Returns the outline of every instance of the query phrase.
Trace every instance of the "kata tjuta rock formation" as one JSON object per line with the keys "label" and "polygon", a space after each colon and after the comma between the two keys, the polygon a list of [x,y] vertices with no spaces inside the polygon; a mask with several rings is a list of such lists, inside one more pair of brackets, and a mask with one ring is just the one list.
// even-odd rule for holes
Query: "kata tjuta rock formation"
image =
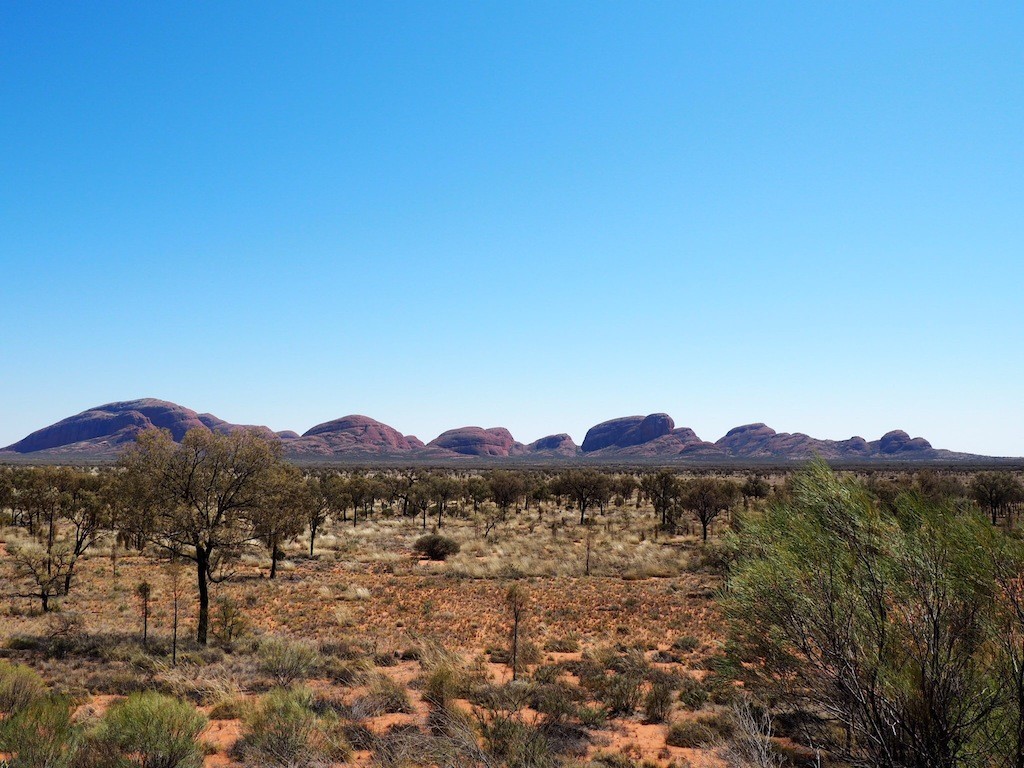
{"label": "kata tjuta rock formation", "polygon": [[177,441],[190,429],[196,428],[225,433],[240,429],[254,429],[280,443],[285,456],[297,460],[463,460],[612,461],[616,460],[719,461],[805,460],[817,456],[840,461],[933,461],[982,460],[987,458],[933,448],[927,440],[896,429],[871,442],[857,436],[844,440],[823,440],[800,433],[780,433],[761,423],[737,426],[716,442],[704,441],[688,427],[676,427],[671,416],[661,413],[614,418],[591,427],[580,447],[565,433],[553,434],[524,445],[505,428],[462,427],[446,431],[427,443],[367,416],[351,415],[318,424],[302,434],[289,430],[274,432],[267,427],[240,425],[163,400],[141,399],[100,405],[39,430],[0,451],[0,457],[17,455],[64,460],[74,458],[114,458],[142,429],[166,428]]}
{"label": "kata tjuta rock formation", "polygon": [[32,433],[4,450],[18,453],[57,452],[101,455],[110,452],[116,452],[126,443],[132,442],[140,431],[154,427],[169,430],[175,441],[180,441],[188,430],[198,428],[224,433],[243,428],[256,429],[270,437],[276,437],[269,428],[230,424],[210,414],[201,414],[179,405],[161,400],[148,398],[105,404],[72,416]]}

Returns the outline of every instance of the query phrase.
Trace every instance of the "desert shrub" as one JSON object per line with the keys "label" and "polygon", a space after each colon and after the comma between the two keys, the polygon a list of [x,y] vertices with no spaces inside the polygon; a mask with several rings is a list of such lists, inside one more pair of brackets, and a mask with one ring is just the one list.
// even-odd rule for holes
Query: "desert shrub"
{"label": "desert shrub", "polygon": [[344,659],[329,657],[321,661],[320,670],[322,674],[336,684],[346,686],[355,685],[362,681],[371,668],[371,664],[366,658]]}
{"label": "desert shrub", "polygon": [[612,716],[632,714],[639,705],[643,691],[643,679],[633,674],[616,674],[606,678],[600,688],[600,699]]}
{"label": "desert shrub", "polygon": [[295,682],[308,679],[315,671],[320,661],[317,651],[309,645],[281,638],[268,638],[261,643],[258,651],[260,672],[269,676],[280,686],[288,686]]}
{"label": "desert shrub", "polygon": [[77,756],[81,739],[81,732],[72,719],[69,702],[61,698],[47,697],[36,697],[0,722],[0,752],[8,752],[17,755],[6,764],[13,768],[78,768]]}
{"label": "desert shrub", "polygon": [[533,682],[544,684],[550,684],[557,683],[562,673],[562,668],[556,665],[543,665],[535,668],[532,675]]}
{"label": "desert shrub", "polygon": [[242,698],[235,696],[230,696],[221,699],[212,706],[209,711],[208,716],[210,720],[229,720],[242,719],[246,712],[246,703]]}
{"label": "desert shrub", "polygon": [[9,717],[16,714],[44,696],[45,692],[45,685],[39,675],[29,667],[14,664],[4,661],[0,661],[0,713]]}
{"label": "desert shrub", "polygon": [[352,708],[358,716],[371,717],[387,713],[410,713],[412,709],[408,694],[405,688],[386,675],[378,674],[372,681],[366,694],[356,700]]}
{"label": "desert shrub", "polygon": [[212,633],[217,642],[228,649],[232,648],[235,642],[242,638],[249,632],[250,626],[249,622],[239,604],[227,597],[216,599],[212,614]]}
{"label": "desert shrub", "polygon": [[358,642],[354,640],[346,638],[333,641],[327,641],[320,643],[319,650],[321,655],[332,657],[343,660],[353,660],[362,658],[368,654],[368,649]]}
{"label": "desert shrub", "polygon": [[645,698],[644,711],[646,720],[651,723],[657,723],[664,722],[670,713],[672,705],[673,687],[667,679],[658,679],[653,682]]}
{"label": "desert shrub", "polygon": [[645,677],[650,671],[650,664],[640,648],[632,648],[624,653],[611,655],[605,662],[606,669],[622,674],[637,677]]}
{"label": "desert shrub", "polygon": [[604,727],[607,721],[608,713],[603,707],[587,706],[582,706],[578,708],[576,715],[579,721],[584,727],[596,729]]}
{"label": "desert shrub", "polygon": [[530,706],[545,717],[549,721],[563,721],[576,714],[581,697],[575,687],[560,683],[547,683],[533,686],[531,691]]}
{"label": "desert shrub", "polygon": [[580,646],[578,638],[571,636],[552,638],[546,641],[543,649],[549,652],[568,653],[574,653],[579,651]]}
{"label": "desert shrub", "polygon": [[236,747],[236,751],[243,764],[255,768],[292,768],[296,766],[320,766],[347,760],[351,751],[341,723],[334,715],[318,716],[312,709],[313,696],[305,689],[279,689],[267,693],[246,719],[243,735]]}
{"label": "desert shrub", "polygon": [[734,729],[733,722],[729,714],[707,713],[689,719],[677,720],[670,725],[665,742],[671,746],[693,748],[708,746],[720,741],[729,739],[733,735]]}
{"label": "desert shrub", "polygon": [[361,723],[346,723],[342,728],[342,732],[346,739],[353,749],[358,750],[372,750],[376,748],[377,738],[376,734],[367,726]]}
{"label": "desert shrub", "polygon": [[678,683],[679,689],[678,699],[681,704],[688,709],[697,710],[704,706],[709,698],[709,693],[707,687],[693,675],[685,672],[679,679]]}
{"label": "desert shrub", "polygon": [[633,760],[621,752],[611,752],[599,751],[593,755],[587,768],[637,768]]}
{"label": "desert shrub", "polygon": [[558,665],[569,673],[574,675],[579,679],[581,686],[592,692],[596,692],[603,683],[606,676],[603,666],[594,659],[586,659],[564,662]]}
{"label": "desert shrub", "polygon": [[426,702],[437,707],[446,707],[452,699],[456,698],[464,693],[465,687],[456,668],[449,664],[440,664],[429,673],[424,682],[424,692],[423,697]]}
{"label": "desert shrub", "polygon": [[688,653],[693,651],[700,647],[701,641],[697,638],[691,635],[682,635],[675,640],[671,646],[673,650],[683,653]]}
{"label": "desert shrub", "polygon": [[791,754],[787,757],[781,752],[773,739],[773,724],[769,711],[746,698],[742,698],[733,703],[729,720],[731,733],[730,738],[719,747],[719,752],[729,765],[748,766],[752,768],[780,768],[784,765],[799,764],[799,759],[808,755]]}
{"label": "desert shrub", "polygon": [[673,722],[669,727],[666,737],[666,744],[673,747],[690,748],[698,748],[709,745],[715,740],[715,733],[706,724],[694,719],[686,719]]}
{"label": "desert shrub", "polygon": [[495,718],[477,720],[486,751],[510,768],[548,768],[558,763],[543,732],[513,716],[504,716]]}
{"label": "desert shrub", "polygon": [[458,553],[461,548],[457,541],[438,534],[429,534],[419,538],[413,545],[413,549],[430,560],[443,561],[450,556]]}
{"label": "desert shrub", "polygon": [[42,638],[16,634],[9,637],[5,643],[5,647],[11,650],[24,651],[35,651],[39,650],[44,646],[45,642]]}
{"label": "desert shrub", "polygon": [[156,692],[145,692],[132,695],[111,707],[101,722],[96,740],[113,747],[122,755],[124,765],[137,765],[146,768],[201,768],[203,761],[203,750],[197,738],[206,725],[206,718],[188,703]]}

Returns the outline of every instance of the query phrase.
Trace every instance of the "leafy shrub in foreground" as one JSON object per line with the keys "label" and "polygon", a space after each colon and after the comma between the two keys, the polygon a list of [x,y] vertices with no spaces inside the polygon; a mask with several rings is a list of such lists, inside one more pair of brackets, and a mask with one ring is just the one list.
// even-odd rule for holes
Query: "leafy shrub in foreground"
{"label": "leafy shrub in foreground", "polygon": [[9,717],[16,714],[44,696],[45,692],[45,686],[42,680],[36,672],[30,668],[22,665],[17,665],[4,661],[0,661],[0,713]]}
{"label": "leafy shrub in foreground", "polygon": [[81,735],[80,730],[72,720],[69,702],[60,698],[37,698],[18,710],[14,715],[0,721],[0,752],[12,752],[17,756],[2,765],[12,768],[78,768],[77,754]]}
{"label": "leafy shrub in foreground", "polygon": [[246,719],[245,732],[236,749],[244,765],[256,768],[291,768],[295,766],[318,766],[347,760],[351,750],[345,737],[343,726],[333,714],[319,716],[312,710],[313,698],[309,691],[302,689],[275,689],[266,695]]}
{"label": "leafy shrub in foreground", "polygon": [[136,765],[145,768],[201,768],[203,761],[203,749],[197,739],[207,723],[206,718],[187,702],[155,692],[150,691],[132,695],[111,707],[104,718],[96,736],[96,741],[117,749],[123,759],[122,765]]}

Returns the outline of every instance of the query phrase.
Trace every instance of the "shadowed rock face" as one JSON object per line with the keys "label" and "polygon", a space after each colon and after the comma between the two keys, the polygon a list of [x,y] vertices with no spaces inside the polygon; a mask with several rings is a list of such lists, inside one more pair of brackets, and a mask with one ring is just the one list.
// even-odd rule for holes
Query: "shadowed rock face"
{"label": "shadowed rock face", "polygon": [[404,452],[423,446],[416,438],[409,439],[393,428],[366,416],[350,415],[314,426],[300,437],[284,440],[285,453],[299,455],[330,455],[340,453],[369,453],[380,454]]}
{"label": "shadowed rock face", "polygon": [[868,442],[862,437],[857,436],[841,441],[817,439],[801,433],[779,433],[763,424],[757,423],[734,428],[714,444],[728,455],[741,458],[770,458],[807,459],[817,456],[828,459],[900,458],[925,459],[937,457],[929,442],[921,438],[911,438],[905,432],[898,430],[888,433],[878,441]]}
{"label": "shadowed rock face", "polygon": [[570,457],[575,456],[579,453],[579,448],[568,434],[562,433],[561,434],[546,436],[526,446],[527,453],[536,454],[554,455]]}
{"label": "shadowed rock face", "polygon": [[446,431],[429,443],[427,447],[441,448],[458,454],[472,456],[493,456],[498,457],[523,454],[525,448],[514,439],[507,429],[499,427],[487,429],[471,426]]}
{"label": "shadowed rock face", "polygon": [[[198,428],[224,433],[247,427],[231,424],[209,414],[199,414],[187,408],[165,401],[154,399],[140,399],[102,405],[65,419],[33,433],[6,449],[20,453],[74,449],[82,453],[100,453],[117,451],[123,444],[133,441],[140,431],[154,427],[168,430],[175,441],[180,441],[188,430]],[[250,427],[272,436],[272,432],[267,427]]]}
{"label": "shadowed rock face", "polygon": [[581,447],[584,454],[613,447],[618,448],[626,448],[655,440],[672,432],[674,425],[673,419],[666,414],[661,413],[645,416],[632,416],[619,418],[604,422],[593,427],[588,432]]}
{"label": "shadowed rock face", "polygon": [[668,433],[647,441],[634,445],[621,448],[614,446],[601,450],[599,454],[619,456],[647,458],[680,456],[712,458],[717,456],[725,457],[724,453],[713,445],[700,439],[691,428],[674,428]]}
{"label": "shadowed rock face", "polygon": [[895,430],[887,433],[876,443],[879,451],[884,454],[889,455],[930,450],[932,449],[931,444],[923,438],[911,438],[905,431]]}

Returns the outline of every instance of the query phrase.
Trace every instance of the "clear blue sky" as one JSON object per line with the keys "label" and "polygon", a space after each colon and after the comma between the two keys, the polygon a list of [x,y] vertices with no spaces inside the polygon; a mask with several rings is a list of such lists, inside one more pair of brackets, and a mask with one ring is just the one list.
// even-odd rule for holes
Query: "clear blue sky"
{"label": "clear blue sky", "polygon": [[592,424],[619,415],[664,411],[710,440],[752,420],[821,437],[877,436],[897,426],[949,449],[1024,456],[1024,3],[1001,3],[436,3],[208,4],[7,2],[0,13],[0,445],[91,405],[148,395],[235,420],[299,430],[351,412],[367,414],[428,440],[447,427],[504,425],[523,441],[566,430],[579,442]]}

